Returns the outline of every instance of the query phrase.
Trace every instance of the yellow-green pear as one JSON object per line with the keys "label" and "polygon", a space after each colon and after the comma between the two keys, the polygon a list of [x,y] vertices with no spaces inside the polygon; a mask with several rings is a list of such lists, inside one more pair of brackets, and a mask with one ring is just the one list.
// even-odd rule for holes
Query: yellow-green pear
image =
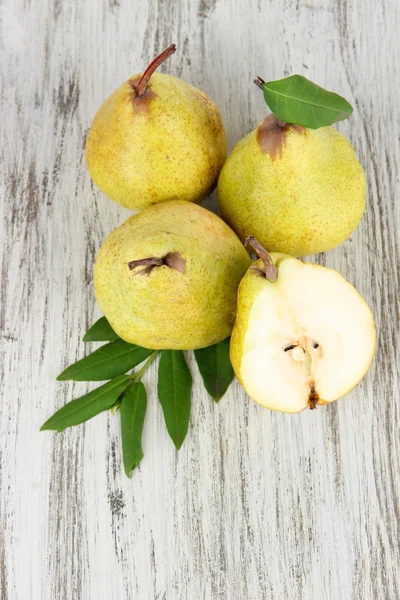
{"label": "yellow-green pear", "polygon": [[375,352],[376,336],[374,321],[371,311],[357,290],[336,271],[313,263],[305,263],[288,255],[277,253],[267,254],[254,238],[248,238],[261,258],[249,268],[239,287],[237,316],[230,343],[230,355],[235,374],[251,398],[265,407],[282,412],[295,413],[337,400],[346,394],[363,378],[370,366]]}
{"label": "yellow-green pear", "polygon": [[363,170],[349,141],[332,126],[324,127],[314,130],[280,121],[273,115],[269,115],[256,129],[236,145],[221,171],[218,183],[218,195],[222,216],[243,241],[250,235],[254,235],[268,251],[277,251],[296,256],[304,256],[332,249],[348,238],[361,219],[365,206],[366,184]]}
{"label": "yellow-green pear", "polygon": [[94,274],[95,291],[99,305],[116,333],[125,341],[152,349],[196,349],[214,344],[228,337],[232,330],[236,312],[238,286],[251,261],[245,249],[236,235],[217,215],[195,204],[183,201],[170,201],[147,208],[131,217],[107,237],[97,256]]}
{"label": "yellow-green pear", "polygon": [[129,209],[139,210],[156,203],[171,200],[202,201],[216,185],[218,175],[226,157],[226,139],[221,116],[214,102],[202,91],[179,78],[154,72],[159,65],[176,50],[173,44],[153,61],[142,75],[135,75],[114,92],[102,105],[95,116],[88,137],[86,147],[86,158],[88,170],[95,184],[113,200]]}

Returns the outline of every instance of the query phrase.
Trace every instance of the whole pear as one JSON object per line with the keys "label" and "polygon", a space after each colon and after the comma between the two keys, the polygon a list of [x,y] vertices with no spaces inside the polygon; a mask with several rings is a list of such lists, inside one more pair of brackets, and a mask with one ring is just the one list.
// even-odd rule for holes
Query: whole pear
{"label": "whole pear", "polygon": [[283,412],[296,413],[308,408],[314,409],[319,404],[327,404],[344,396],[360,381],[369,369],[375,352],[376,334],[373,316],[367,304],[355,288],[336,271],[316,264],[306,263],[288,255],[277,253],[267,254],[257,241],[249,238],[261,258],[250,267],[239,286],[237,315],[230,343],[230,355],[235,374],[251,398],[265,407]]}
{"label": "whole pear", "polygon": [[236,232],[243,242],[249,234],[255,236],[268,251],[277,251],[296,256],[304,256],[332,249],[348,238],[359,222],[365,209],[365,176],[349,141],[333,127],[324,127],[314,130],[281,122],[273,115],[269,115],[256,129],[236,145],[221,171],[218,183],[218,195],[222,216]]}
{"label": "whole pear", "polygon": [[107,237],[98,254],[95,265],[94,280],[96,296],[102,310],[113,328],[121,338],[128,342],[152,349],[196,349],[217,343],[230,335],[235,318],[238,286],[251,261],[245,249],[236,235],[217,215],[195,204],[183,201],[170,201],[147,208],[131,217]]}
{"label": "whole pear", "polygon": [[129,209],[139,210],[156,203],[171,200],[201,201],[208,195],[216,184],[218,175],[226,157],[226,139],[221,116],[214,102],[203,92],[179,78],[153,72],[176,48],[172,45],[153,61],[142,75],[135,75],[114,92],[102,105],[95,116],[88,137],[86,147],[86,159],[88,170],[95,184],[111,199]]}

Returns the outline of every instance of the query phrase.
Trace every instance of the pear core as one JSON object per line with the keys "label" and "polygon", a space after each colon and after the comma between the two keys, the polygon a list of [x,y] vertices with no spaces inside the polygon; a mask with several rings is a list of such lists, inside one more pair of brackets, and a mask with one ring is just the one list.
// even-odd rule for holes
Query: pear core
{"label": "pear core", "polygon": [[363,377],[371,364],[375,351],[376,337],[374,321],[369,307],[354,287],[335,271],[312,263],[304,263],[290,256],[279,254],[270,254],[278,269],[278,279],[272,283],[260,275],[261,261],[257,261],[249,270],[240,285],[238,297],[238,312],[231,340],[231,359],[236,375],[251,398],[265,407],[283,412],[294,413],[339,399],[350,391]]}
{"label": "pear core", "polygon": [[99,305],[116,333],[127,342],[153,349],[174,349],[191,350],[212,345],[228,337],[232,330],[236,312],[238,286],[251,262],[246,251],[233,231],[215,214],[192,203],[180,201],[172,201],[155,205],[131,217],[107,237],[97,256],[94,274],[95,291]]}

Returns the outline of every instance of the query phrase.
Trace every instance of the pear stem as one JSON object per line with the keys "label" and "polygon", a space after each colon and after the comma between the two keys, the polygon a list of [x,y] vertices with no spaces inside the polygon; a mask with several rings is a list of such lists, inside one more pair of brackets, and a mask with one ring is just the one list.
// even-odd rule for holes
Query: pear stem
{"label": "pear stem", "polygon": [[176,45],[172,44],[167,48],[158,56],[153,60],[143,73],[138,83],[135,87],[135,90],[138,97],[142,97],[146,93],[148,84],[151,76],[158,67],[170,56],[176,51]]}
{"label": "pear stem", "polygon": [[278,276],[278,269],[268,253],[264,248],[253,235],[246,238],[244,245],[246,246],[251,245],[256,253],[263,262],[265,267],[264,274],[266,278],[271,282],[276,281]]}
{"label": "pear stem", "polygon": [[265,82],[260,76],[256,76],[258,77],[254,80],[254,83],[261,89],[263,89],[263,84],[265,84]]}
{"label": "pear stem", "polygon": [[164,265],[164,259],[162,258],[151,257],[149,258],[142,259],[130,261],[128,264],[129,270],[133,270],[138,267],[142,266],[147,267],[160,266]]}
{"label": "pear stem", "polygon": [[[263,92],[263,85],[265,84],[265,80],[264,80],[259,76],[258,75],[254,82]],[[276,123],[280,128],[284,129],[287,127],[287,123],[278,119],[275,116]]]}
{"label": "pear stem", "polygon": [[154,267],[166,266],[179,272],[184,274],[186,270],[186,260],[181,256],[179,252],[170,252],[161,258],[152,257],[130,261],[128,264],[129,269],[133,270],[138,267],[146,267],[138,273],[144,274],[149,274]]}

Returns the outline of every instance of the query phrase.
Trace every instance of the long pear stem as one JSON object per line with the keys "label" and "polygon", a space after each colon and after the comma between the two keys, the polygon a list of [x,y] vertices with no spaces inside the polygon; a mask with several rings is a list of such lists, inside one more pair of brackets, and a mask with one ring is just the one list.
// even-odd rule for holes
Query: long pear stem
{"label": "long pear stem", "polygon": [[246,246],[251,245],[259,257],[263,261],[265,268],[264,274],[266,278],[271,282],[276,281],[278,276],[278,269],[272,260],[269,254],[254,236],[248,236],[245,241],[244,245]]}
{"label": "long pear stem", "polygon": [[153,60],[143,73],[136,87],[136,93],[138,97],[143,96],[146,92],[147,88],[150,78],[156,69],[170,56],[176,51],[176,45],[172,44],[167,48],[158,56]]}

